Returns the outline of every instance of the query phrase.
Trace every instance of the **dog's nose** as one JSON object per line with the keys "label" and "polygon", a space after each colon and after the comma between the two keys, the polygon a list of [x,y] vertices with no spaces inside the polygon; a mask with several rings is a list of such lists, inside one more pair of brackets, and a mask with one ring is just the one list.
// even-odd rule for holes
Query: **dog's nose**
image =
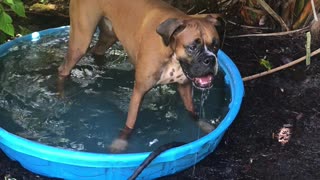
{"label": "dog's nose", "polygon": [[203,62],[204,65],[208,66],[209,65],[211,60],[209,59],[205,59]]}
{"label": "dog's nose", "polygon": [[214,67],[213,66],[215,65],[216,59],[214,56],[210,56],[206,58],[202,61],[203,65],[208,66]]}

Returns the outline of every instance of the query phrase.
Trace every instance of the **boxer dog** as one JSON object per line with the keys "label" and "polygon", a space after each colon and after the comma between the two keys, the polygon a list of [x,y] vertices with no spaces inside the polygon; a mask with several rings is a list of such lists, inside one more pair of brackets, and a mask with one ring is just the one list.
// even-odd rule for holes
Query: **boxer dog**
{"label": "boxer dog", "polygon": [[213,130],[212,126],[204,121],[199,120],[194,107],[192,97],[192,85],[197,88],[202,89],[207,89],[211,87],[214,78],[218,70],[217,52],[219,47],[219,37],[215,27],[218,23],[217,19],[218,15],[212,14],[189,16],[179,10],[160,0],[70,0],[70,35],[67,54],[65,59],[58,69],[59,73],[59,84],[63,84],[65,78],[69,75],[71,70],[86,52],[92,39],[92,37],[98,25],[100,30],[99,39],[95,46],[90,50],[97,55],[103,55],[110,46],[119,40],[127,53],[131,62],[135,68],[135,82],[129,106],[127,118],[125,126],[118,137],[113,141],[110,147],[112,152],[120,152],[126,149],[128,144],[127,140],[133,129],[136,121],[140,105],[145,94],[156,85],[172,83],[178,83],[178,90],[186,109],[194,118],[202,130],[208,133]]}

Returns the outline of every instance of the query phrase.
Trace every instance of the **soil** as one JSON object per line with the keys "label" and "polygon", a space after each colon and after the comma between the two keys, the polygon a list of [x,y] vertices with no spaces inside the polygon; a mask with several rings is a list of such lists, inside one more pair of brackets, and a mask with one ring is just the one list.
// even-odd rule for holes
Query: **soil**
{"label": "soil", "polygon": [[[312,57],[311,65],[307,66],[303,63],[277,73],[245,83],[245,94],[240,112],[215,151],[195,166],[172,176],[160,178],[164,180],[195,179],[200,180],[215,179],[320,179],[320,95],[320,56]],[[259,63],[260,59],[267,59],[275,67],[299,58],[305,54],[305,38],[303,33],[289,36],[273,37],[255,37],[231,39],[226,38],[223,49],[234,61],[238,67],[243,77],[266,70]],[[0,179],[13,178],[20,180],[44,180],[51,179],[30,173],[17,163],[12,161],[0,151]],[[58,22],[56,16],[43,16],[39,18],[39,14],[29,14],[34,30],[44,29],[68,24],[68,20],[64,17],[59,17],[63,20]],[[279,143],[279,133],[281,129],[290,131],[288,142]],[[319,48],[319,44],[313,44],[313,49]],[[53,25],[48,25],[47,21],[54,21]],[[43,19],[42,23],[33,19]]]}

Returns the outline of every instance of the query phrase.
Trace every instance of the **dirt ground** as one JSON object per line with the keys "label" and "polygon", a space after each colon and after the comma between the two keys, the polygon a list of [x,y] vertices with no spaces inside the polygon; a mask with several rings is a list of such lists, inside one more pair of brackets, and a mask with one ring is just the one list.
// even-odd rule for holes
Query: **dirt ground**
{"label": "dirt ground", "polygon": [[[307,66],[303,63],[286,70],[261,78],[250,81],[245,83],[245,94],[240,112],[215,151],[195,166],[177,174],[161,179],[166,180],[193,179],[191,180],[222,179],[320,179],[320,97],[320,65],[319,56],[311,59],[311,65]],[[305,55],[305,42],[303,33],[290,36],[256,38],[258,37],[231,39],[226,39],[223,49],[235,62],[243,76],[247,76],[265,70],[259,63],[260,58],[268,59],[275,66],[286,63]],[[22,168],[19,164],[8,159],[4,154],[0,151],[0,179],[13,178],[20,180],[47,180],[48,178],[36,175]],[[67,20],[63,16],[60,20],[48,16],[55,24],[48,26],[39,26],[40,21],[34,24],[35,29],[42,29],[68,24]],[[291,130],[291,137],[288,143],[283,144],[278,141],[278,134],[283,127]],[[313,49],[320,47],[314,44]],[[43,21],[48,23],[48,19]]]}

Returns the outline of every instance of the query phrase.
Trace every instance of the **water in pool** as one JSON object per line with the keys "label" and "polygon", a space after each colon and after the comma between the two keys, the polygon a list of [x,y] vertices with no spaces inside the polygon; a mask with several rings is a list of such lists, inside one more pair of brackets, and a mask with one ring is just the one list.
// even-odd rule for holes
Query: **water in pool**
{"label": "water in pool", "polygon": [[[124,125],[134,80],[134,73],[132,65],[127,61],[127,57],[120,45],[116,44],[106,53],[106,57],[98,60],[88,54],[80,61],[65,84],[65,98],[61,99],[57,94],[56,86],[57,76],[57,69],[63,59],[67,49],[68,31],[66,31],[46,36],[37,41],[22,42],[9,49],[8,53],[0,58],[0,126],[10,132],[25,138],[49,145],[63,148],[89,152],[99,152],[104,153],[108,152],[108,147]],[[150,151],[163,144],[174,141],[191,142],[204,135],[199,129],[186,112],[174,85],[167,85],[154,88],[145,97],[138,117],[134,132],[129,141],[129,146],[126,153]],[[230,89],[224,82],[224,74],[220,72],[204,104],[204,109],[200,108],[202,91],[194,90],[195,105],[208,122],[214,126],[218,125],[228,111],[228,106],[230,102]]]}

